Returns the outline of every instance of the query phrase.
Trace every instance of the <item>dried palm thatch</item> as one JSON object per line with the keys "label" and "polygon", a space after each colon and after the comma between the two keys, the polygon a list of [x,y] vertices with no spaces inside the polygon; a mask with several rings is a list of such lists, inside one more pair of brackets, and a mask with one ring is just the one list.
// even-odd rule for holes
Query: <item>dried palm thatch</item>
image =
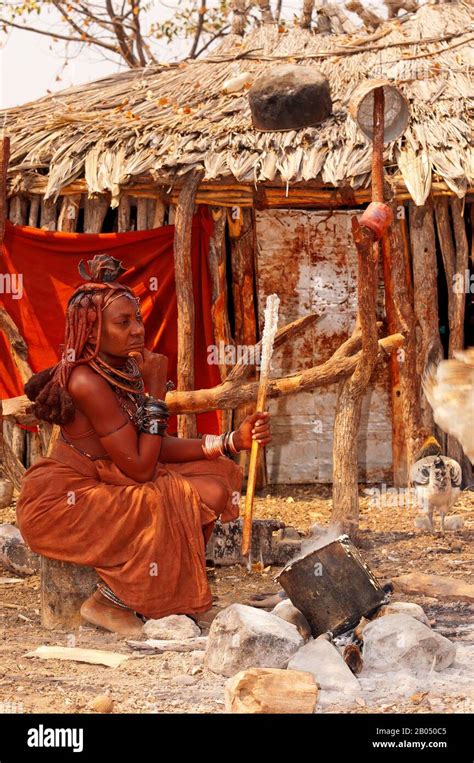
{"label": "dried palm thatch", "polygon": [[[471,79],[474,60],[473,8],[464,3],[422,6],[416,13],[386,22],[373,35],[366,32],[334,35],[317,34],[300,28],[282,33],[275,24],[266,24],[246,38],[231,34],[208,59],[165,65],[156,65],[115,75],[81,87],[75,87],[7,111],[7,123],[12,139],[10,174],[12,191],[29,190],[42,175],[45,197],[55,199],[71,181],[85,178],[88,194],[110,192],[113,206],[117,206],[121,186],[140,176],[165,184],[179,183],[180,176],[195,168],[204,168],[204,180],[293,185],[317,181],[321,186],[363,188],[370,183],[370,146],[347,112],[348,101],[356,85],[366,77],[387,77],[400,87],[410,103],[410,122],[403,136],[386,147],[387,176],[394,182],[402,178],[416,204],[422,205],[429,194],[433,176],[461,198],[474,183],[473,133],[469,99],[473,94]],[[267,68],[286,61],[318,67],[330,81],[334,113],[319,126],[296,131],[261,133],[252,128],[247,89],[250,83]]]}

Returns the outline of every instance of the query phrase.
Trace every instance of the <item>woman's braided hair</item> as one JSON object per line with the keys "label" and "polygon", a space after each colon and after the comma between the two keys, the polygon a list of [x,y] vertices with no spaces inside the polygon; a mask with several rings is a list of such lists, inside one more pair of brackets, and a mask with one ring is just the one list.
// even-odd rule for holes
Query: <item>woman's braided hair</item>
{"label": "woman's braided hair", "polygon": [[[67,390],[67,386],[71,372],[76,366],[87,363],[97,357],[99,351],[104,309],[114,297],[124,294],[135,296],[129,287],[115,281],[126,270],[120,261],[109,255],[101,254],[88,261],[89,273],[86,269],[82,259],[78,266],[79,272],[87,283],[80,284],[69,299],[66,311],[65,342],[62,346],[62,357],[58,363],[33,375],[24,386],[25,395],[35,403],[27,410],[38,419],[61,425],[68,424],[75,416],[75,407],[73,401]],[[92,352],[84,354],[86,346],[90,346],[89,337],[97,321],[97,339]]]}

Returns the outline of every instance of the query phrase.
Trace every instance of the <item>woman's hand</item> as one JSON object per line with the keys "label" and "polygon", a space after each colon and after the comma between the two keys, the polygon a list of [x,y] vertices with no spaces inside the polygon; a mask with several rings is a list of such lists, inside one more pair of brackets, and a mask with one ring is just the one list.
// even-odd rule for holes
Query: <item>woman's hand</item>
{"label": "woman's hand", "polygon": [[164,400],[166,393],[166,380],[168,365],[168,360],[166,356],[156,353],[151,352],[145,348],[141,352],[135,351],[130,353],[137,361],[142,374],[147,392],[154,397]]}
{"label": "woman's hand", "polygon": [[234,443],[239,450],[250,450],[253,440],[256,440],[260,446],[264,446],[273,439],[270,434],[270,414],[267,412],[257,412],[246,417],[234,434]]}

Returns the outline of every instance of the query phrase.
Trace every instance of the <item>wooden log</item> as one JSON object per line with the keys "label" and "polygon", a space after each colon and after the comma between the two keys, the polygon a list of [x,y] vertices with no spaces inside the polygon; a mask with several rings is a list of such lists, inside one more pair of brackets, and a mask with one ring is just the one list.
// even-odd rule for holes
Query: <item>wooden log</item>
{"label": "wooden log", "polygon": [[58,219],[58,230],[64,232],[75,232],[76,230],[81,200],[81,194],[76,194],[74,195],[64,196],[61,205],[61,207]]}
{"label": "wooden log", "polygon": [[118,232],[125,232],[130,230],[130,198],[124,194],[121,194],[119,202],[118,211],[117,226]]}
{"label": "wooden log", "polygon": [[21,433],[25,431],[17,427],[15,421],[6,420],[3,414],[2,419],[3,434],[2,439],[3,463],[3,468],[5,476],[12,482],[16,490],[21,490],[21,480],[25,471],[25,467],[22,461],[24,439],[21,441],[21,436],[15,435],[15,429]]}
{"label": "wooden log", "polygon": [[377,264],[378,244],[374,244],[373,239],[360,228],[355,215],[352,219],[353,234],[358,256],[358,279],[357,283],[358,309],[356,328],[359,322],[362,336],[362,347],[361,356],[352,375],[343,381],[339,386],[334,425],[333,442],[333,508],[331,516],[331,526],[357,540],[359,519],[358,474],[358,451],[357,444],[363,396],[366,390],[378,359],[378,344],[376,320],[377,279],[378,275]]}
{"label": "wooden log", "polygon": [[41,622],[43,627],[50,629],[63,629],[74,628],[84,623],[80,615],[80,608],[85,599],[89,597],[94,591],[99,578],[94,568],[90,567],[77,565],[44,557],[41,557],[40,577],[41,581]]}
{"label": "wooden log", "polygon": [[[411,248],[413,255],[413,281],[415,317],[418,326],[417,333],[417,373],[420,378],[426,365],[428,353],[432,352],[432,357],[439,360],[444,356],[439,333],[438,320],[439,313],[438,302],[436,246],[432,203],[428,201],[424,206],[420,207],[411,202],[409,206],[409,225]],[[420,397],[421,411],[421,421],[423,426],[430,431],[434,428],[433,414],[430,406],[422,392]]]}
{"label": "wooden log", "polygon": [[146,230],[148,227],[148,199],[144,198],[137,198],[137,230]]}
{"label": "wooden log", "polygon": [[164,203],[161,198],[156,200],[152,206],[153,216],[152,224],[148,227],[153,228],[158,228],[163,226],[165,217],[166,207]]}
{"label": "wooden log", "polygon": [[26,432],[26,455],[25,453],[26,468],[28,468],[34,464],[43,454],[41,441],[39,433],[31,432]]}
{"label": "wooden log", "polygon": [[168,208],[168,224],[171,225],[175,225],[176,208],[176,204],[170,204]]}
{"label": "wooden log", "polygon": [[[232,287],[235,327],[235,340],[238,346],[244,346],[249,347],[256,346],[258,337],[257,312],[254,299],[255,265],[255,230],[253,210],[239,208],[238,225],[229,228],[231,252],[232,280]],[[266,461],[266,448],[260,448],[257,456],[256,479],[256,488],[260,489],[268,484],[268,479]],[[246,416],[254,412],[254,404],[250,403],[239,407],[234,413],[234,430],[238,427]],[[248,451],[243,451],[239,457],[239,462],[245,472],[248,460]],[[256,370],[254,366],[248,378],[256,379]]]}
{"label": "wooden log", "polygon": [[292,713],[314,714],[319,690],[314,677],[311,673],[296,670],[269,668],[249,668],[239,672],[226,681],[225,694],[226,712],[237,714],[278,714]]}
{"label": "wooden log", "polygon": [[26,225],[27,221],[27,202],[23,195],[18,194],[10,199],[9,214],[9,219],[12,224],[17,225]]}
{"label": "wooden log", "polygon": [[451,358],[455,350],[464,349],[464,325],[466,301],[465,278],[468,270],[469,258],[469,253],[465,222],[463,212],[463,202],[458,197],[454,197],[449,200],[454,236],[454,270],[458,280],[458,288],[454,288],[454,284],[450,290],[452,298],[452,323],[450,327],[450,340],[449,349]]}
{"label": "wooden log", "polygon": [[44,200],[44,196],[41,200],[40,215],[40,227],[42,230],[55,231],[57,224],[57,203],[51,199]]}
{"label": "wooden log", "polygon": [[[398,382],[392,390],[393,408],[393,416],[400,415],[403,422],[403,435],[401,425],[398,429],[397,442],[396,446],[399,450],[399,468],[394,477],[396,486],[408,484],[408,470],[414,455],[419,446],[421,422],[420,408],[421,386],[421,378],[417,363],[417,346],[416,325],[409,262],[410,255],[408,237],[404,235],[404,220],[397,216],[395,203],[391,202],[394,219],[389,232],[382,242],[383,250],[390,250],[390,279],[395,317],[395,332],[401,332],[405,337],[404,347],[392,353],[398,367]],[[399,441],[404,436],[404,443]]]}
{"label": "wooden log", "polygon": [[40,197],[36,195],[30,196],[30,204],[28,216],[28,226],[34,228],[38,227],[38,221],[40,210]]}
{"label": "wooden log", "polygon": [[449,202],[447,198],[440,198],[434,200],[435,217],[438,235],[438,239],[442,256],[447,287],[448,301],[449,343],[448,357],[453,357],[453,349],[458,349],[462,347],[464,314],[462,316],[462,324],[455,327],[454,322],[454,308],[455,300],[454,281],[456,269],[456,254],[451,226],[449,216]]}
{"label": "wooden log", "polygon": [[109,199],[105,197],[90,198],[87,196],[84,201],[84,233],[90,233],[95,234],[100,233],[109,207]]}
{"label": "wooden log", "polygon": [[[228,312],[228,299],[226,269],[226,215],[222,209],[211,209],[214,225],[214,230],[209,243],[209,265],[212,288],[211,300],[212,298],[211,312],[214,334],[214,342],[218,350],[218,359],[221,355],[220,348],[224,348],[224,355],[223,362],[218,364],[221,380],[225,380],[230,370],[225,361],[225,349],[235,345],[231,333]],[[220,411],[220,426],[222,431],[230,430],[232,423],[232,410]]]}
{"label": "wooden log", "polygon": [[[185,392],[176,390],[166,394],[166,401],[171,414],[194,413],[206,412],[222,408],[234,408],[245,402],[257,399],[258,382],[253,381],[243,383],[239,380],[227,380],[213,388]],[[266,397],[281,397],[339,382],[343,378],[352,374],[362,356],[360,351],[352,355],[336,353],[327,361],[321,365],[269,381]],[[31,424],[37,423],[36,418],[25,410],[32,404],[25,396],[3,400],[4,418],[15,419],[22,423]],[[404,346],[405,338],[401,333],[378,339],[378,358],[384,357],[396,348]],[[346,348],[352,348],[357,340],[345,342]]]}
{"label": "wooden log", "polygon": [[3,242],[5,229],[5,225],[7,217],[7,176],[10,153],[10,141],[9,137],[2,135],[0,138],[0,246]]}
{"label": "wooden log", "polygon": [[[449,296],[452,301],[452,310],[450,328],[449,355],[453,356],[455,351],[464,349],[464,325],[466,306],[466,296],[465,279],[469,274],[469,252],[465,221],[463,213],[464,209],[463,201],[456,197],[452,197],[449,202],[454,236],[454,267],[456,283],[452,285]],[[449,434],[447,440],[447,455],[457,460],[461,465],[465,484],[472,484],[472,464],[464,453],[461,444]]]}
{"label": "wooden log", "polygon": [[12,358],[19,374],[21,380],[24,385],[31,376],[32,372],[28,360],[28,348],[15,323],[4,307],[0,307],[0,329],[5,335],[11,347]]}
{"label": "wooden log", "polygon": [[[392,459],[393,481],[394,486],[399,487],[407,484],[408,474],[407,459],[406,436],[400,385],[400,376],[399,365],[396,350],[390,354],[389,362],[390,382],[392,435]],[[390,238],[387,234],[382,241],[383,268],[385,299],[385,310],[387,321],[387,327],[390,333],[396,332],[398,328],[397,312],[395,307],[394,284],[391,276],[393,268],[393,259],[404,255],[399,251],[393,251]]]}
{"label": "wooden log", "polygon": [[[196,192],[203,175],[204,170],[190,173],[180,193],[176,213],[174,244],[174,264],[178,319],[177,388],[181,391],[192,390],[194,386],[194,358],[195,344],[194,340],[195,322],[191,249],[192,226],[194,211],[194,203]],[[188,414],[178,416],[178,436],[192,438],[197,436],[197,428],[195,416]]]}

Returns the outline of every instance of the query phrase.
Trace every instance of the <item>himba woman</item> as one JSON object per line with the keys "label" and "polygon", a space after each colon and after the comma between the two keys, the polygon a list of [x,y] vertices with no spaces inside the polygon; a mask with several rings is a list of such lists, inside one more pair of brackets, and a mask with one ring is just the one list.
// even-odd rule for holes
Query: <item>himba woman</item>
{"label": "himba woman", "polygon": [[17,519],[20,530],[32,550],[44,556],[95,568],[101,580],[93,594],[83,603],[80,612],[85,621],[126,636],[141,633],[145,619],[177,614],[195,616],[212,608],[212,598],[206,575],[205,546],[218,516],[224,522],[237,518],[243,470],[229,456],[251,447],[253,437],[263,446],[271,440],[268,413],[259,412],[247,417],[236,431],[193,439],[177,438],[166,433],[168,409],[164,401],[167,360],[145,349],[145,333],[137,297],[131,289],[116,280],[125,270],[119,261],[107,255],[97,255],[89,262],[89,274],[81,260],[79,271],[86,282],[78,286],[67,303],[65,341],[60,363],[33,376],[24,387],[37,418],[60,425],[60,433],[50,456],[40,458],[25,473],[17,506]]}

